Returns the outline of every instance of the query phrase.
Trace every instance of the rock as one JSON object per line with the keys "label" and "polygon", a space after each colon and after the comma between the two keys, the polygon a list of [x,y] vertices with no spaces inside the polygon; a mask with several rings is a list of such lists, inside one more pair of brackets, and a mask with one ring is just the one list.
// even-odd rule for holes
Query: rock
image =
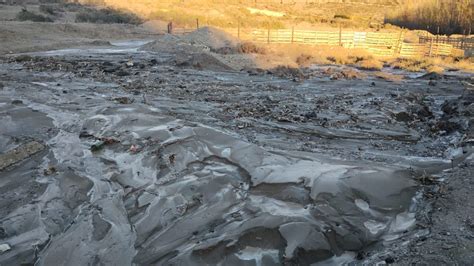
{"label": "rock", "polygon": [[19,100],[14,100],[10,103],[14,105],[19,105],[23,104],[23,101]]}
{"label": "rock", "polygon": [[57,170],[54,166],[50,166],[46,169],[44,169],[43,174],[46,176],[48,176],[56,173],[57,171]]}
{"label": "rock", "polygon": [[21,62],[26,62],[31,61],[34,59],[31,56],[27,55],[22,55],[15,57],[15,61],[20,63]]}
{"label": "rock", "polygon": [[125,76],[129,76],[130,74],[129,72],[122,69],[118,70],[115,74],[118,76],[122,76],[121,77]]}
{"label": "rock", "polygon": [[119,67],[115,66],[108,66],[110,67],[103,68],[103,72],[108,73],[113,73],[117,71],[118,69],[119,71]]}
{"label": "rock", "polygon": [[434,128],[434,131],[444,131],[449,134],[450,133],[460,130],[462,128],[460,124],[447,120],[443,120],[445,121],[440,121],[437,123],[436,124]]}
{"label": "rock", "polygon": [[0,244],[0,254],[5,252],[11,250],[11,249],[10,245],[6,244]]}
{"label": "rock", "polygon": [[435,80],[439,80],[444,78],[445,77],[441,74],[435,72],[432,72],[425,74],[418,78],[420,79]]}
{"label": "rock", "polygon": [[391,264],[395,263],[395,261],[393,257],[387,257],[385,260],[385,261],[387,264]]}
{"label": "rock", "polygon": [[44,145],[36,141],[32,141],[27,143],[0,155],[0,171],[27,158],[45,149]]}
{"label": "rock", "polygon": [[8,238],[7,237],[8,235],[6,233],[4,228],[2,227],[0,227],[0,239]]}
{"label": "rock", "polygon": [[395,119],[400,122],[408,122],[413,120],[413,118],[408,113],[403,111],[403,112],[396,113],[395,115]]}
{"label": "rock", "polygon": [[114,98],[113,100],[121,104],[130,104],[134,102],[133,99],[131,99],[127,97],[116,97],[118,98]]}

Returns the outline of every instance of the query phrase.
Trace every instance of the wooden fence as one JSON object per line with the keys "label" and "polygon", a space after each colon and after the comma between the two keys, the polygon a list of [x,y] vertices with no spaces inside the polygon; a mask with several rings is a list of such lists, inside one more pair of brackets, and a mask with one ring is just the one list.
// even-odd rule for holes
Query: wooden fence
{"label": "wooden fence", "polygon": [[228,31],[241,39],[255,42],[271,44],[278,43],[287,44],[291,43],[298,44],[314,45],[341,46],[347,48],[354,48],[365,49],[378,56],[393,56],[399,53],[404,36],[404,32],[366,32],[344,31],[341,29],[333,31],[322,31],[298,30],[292,29],[265,30],[259,29],[246,31],[237,29],[238,33],[235,29]]}
{"label": "wooden fence", "polygon": [[460,37],[440,36],[420,36],[420,43],[436,43],[449,44],[453,46],[455,48],[466,50],[474,49],[474,37],[468,37],[464,36]]}
{"label": "wooden fence", "polygon": [[[455,47],[470,47],[468,43],[469,38],[464,38],[465,42],[462,46],[442,42],[442,38],[438,38],[441,42],[436,42],[437,37],[430,38],[430,42],[422,41],[420,37],[420,43],[408,43],[404,42],[405,32],[368,32],[346,31],[341,29],[335,30],[318,31],[314,30],[282,29],[254,29],[228,28],[223,30],[240,39],[259,43],[274,44],[301,44],[319,46],[339,46],[349,48],[364,49],[377,56],[386,57],[398,56],[402,57],[447,56],[453,55],[460,56],[464,56],[464,50]],[[192,31],[192,29],[174,29],[174,33],[179,34],[183,34]]]}

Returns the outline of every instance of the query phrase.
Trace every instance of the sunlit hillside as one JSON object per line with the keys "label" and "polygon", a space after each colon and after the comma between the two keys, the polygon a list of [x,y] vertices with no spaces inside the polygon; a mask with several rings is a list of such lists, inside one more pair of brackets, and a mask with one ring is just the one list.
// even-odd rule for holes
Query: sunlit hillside
{"label": "sunlit hillside", "polygon": [[82,0],[81,3],[91,4],[116,8],[129,11],[146,19],[156,19],[168,21],[173,21],[179,25],[186,26],[194,26],[198,18],[200,25],[209,25],[231,27],[236,27],[239,23],[244,27],[258,27],[281,28],[293,26],[303,28],[327,26],[331,27],[376,28],[381,27],[384,19],[384,13],[388,9],[398,6],[400,0],[355,0],[351,1],[331,0],[308,1],[304,0],[283,1],[279,0],[251,1],[226,0],[202,1],[195,0],[179,1],[164,1],[142,0],[135,1],[117,0]]}

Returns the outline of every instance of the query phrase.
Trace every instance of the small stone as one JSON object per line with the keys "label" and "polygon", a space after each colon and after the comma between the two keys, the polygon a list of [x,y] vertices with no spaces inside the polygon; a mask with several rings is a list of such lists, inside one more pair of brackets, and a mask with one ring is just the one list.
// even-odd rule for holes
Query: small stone
{"label": "small stone", "polygon": [[0,254],[5,252],[11,250],[11,249],[10,245],[6,244],[0,244]]}
{"label": "small stone", "polygon": [[389,264],[393,264],[395,262],[394,258],[390,257],[387,257],[385,260],[386,263]]}

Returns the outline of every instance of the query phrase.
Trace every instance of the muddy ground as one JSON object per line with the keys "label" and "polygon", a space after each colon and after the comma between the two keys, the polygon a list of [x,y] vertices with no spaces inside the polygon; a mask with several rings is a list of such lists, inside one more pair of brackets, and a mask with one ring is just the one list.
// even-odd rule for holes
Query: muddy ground
{"label": "muddy ground", "polygon": [[[208,264],[245,265],[335,265],[349,263],[450,264],[469,265],[473,262],[474,212],[472,193],[472,122],[474,92],[468,86],[474,82],[471,74],[451,71],[445,75],[405,72],[389,69],[383,71],[403,76],[398,82],[378,78],[373,72],[338,66],[316,66],[300,69],[282,67],[264,70],[252,66],[235,69],[231,64],[237,55],[212,54],[208,48],[190,43],[170,48],[170,36],[160,36],[166,45],[144,45],[147,41],[96,43],[96,47],[83,47],[2,57],[0,65],[0,191],[0,264],[77,265],[129,265],[133,264],[180,265]],[[246,55],[244,63],[252,58]]]}

